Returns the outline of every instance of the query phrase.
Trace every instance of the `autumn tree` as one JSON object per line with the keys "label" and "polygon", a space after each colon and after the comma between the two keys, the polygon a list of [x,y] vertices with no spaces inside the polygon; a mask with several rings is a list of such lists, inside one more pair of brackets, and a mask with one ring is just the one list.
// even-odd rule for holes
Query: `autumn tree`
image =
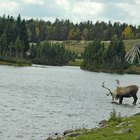
{"label": "autumn tree", "polygon": [[130,39],[134,37],[134,34],[130,26],[127,26],[122,33],[123,38],[126,39]]}

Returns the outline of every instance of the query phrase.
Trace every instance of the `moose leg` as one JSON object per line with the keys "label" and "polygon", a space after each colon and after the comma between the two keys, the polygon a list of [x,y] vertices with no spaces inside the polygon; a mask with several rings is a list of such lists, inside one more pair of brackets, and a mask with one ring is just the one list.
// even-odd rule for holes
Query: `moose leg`
{"label": "moose leg", "polygon": [[135,106],[138,98],[137,96],[133,96],[134,100],[133,103]]}
{"label": "moose leg", "polygon": [[123,96],[120,96],[119,99],[119,104],[122,104],[123,98]]}

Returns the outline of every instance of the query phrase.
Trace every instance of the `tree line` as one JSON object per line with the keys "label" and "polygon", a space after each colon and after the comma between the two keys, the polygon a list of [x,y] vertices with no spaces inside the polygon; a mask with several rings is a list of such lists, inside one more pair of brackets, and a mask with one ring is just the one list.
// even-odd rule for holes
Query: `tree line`
{"label": "tree line", "polygon": [[95,40],[90,43],[89,43],[84,52],[83,57],[83,63],[81,67],[81,68],[93,71],[107,71],[105,70],[112,71],[118,71],[122,72],[128,65],[126,61],[125,60],[125,56],[126,52],[125,51],[125,47],[123,43],[122,39],[119,39],[116,37],[112,39],[107,48],[104,44],[104,43],[99,40]]}
{"label": "tree line", "polygon": [[[3,15],[3,17],[0,17],[0,60],[7,61],[20,62],[25,61],[33,63],[42,64],[63,65],[74,59],[77,55],[65,49],[65,45],[64,47],[63,44],[55,43],[49,43],[48,40],[95,40],[89,44],[82,56],[84,60],[82,67],[89,69],[96,69],[100,68],[105,69],[110,68],[114,69],[115,68],[122,68],[126,66],[124,60],[125,52],[123,43],[121,39],[131,39],[140,37],[140,26],[137,27],[123,23],[123,24],[116,22],[113,25],[110,21],[109,23],[101,22],[92,23],[91,21],[76,23],[70,22],[70,20],[62,20],[56,19],[53,23],[49,21],[37,20],[32,20],[34,19],[29,20],[21,19],[20,14],[16,19],[11,16],[7,16]],[[100,40],[111,40],[109,47],[105,47],[105,46]]]}
{"label": "tree line", "polygon": [[65,49],[66,48],[62,45],[64,44],[55,43],[51,43],[46,41],[44,42],[43,42],[39,44],[32,44],[29,51],[30,54],[29,57],[32,61],[32,62],[36,64],[40,64],[57,65],[63,65],[67,64],[70,60],[74,60],[76,56],[76,54]]}
{"label": "tree line", "polygon": [[30,42],[36,42],[46,40],[91,40],[98,39],[106,41],[107,40],[112,40],[110,39],[114,36],[117,36],[118,38],[122,37],[122,39],[135,39],[140,38],[140,25],[136,27],[136,26],[131,25],[124,23],[114,22],[116,23],[111,23],[111,21],[107,22],[101,21],[102,22],[97,21],[94,23],[91,21],[82,22],[78,23],[74,23],[69,20],[62,20],[56,19],[54,22],[35,19],[29,19],[31,20],[26,20],[27,29]]}
{"label": "tree line", "polygon": [[[35,44],[31,43],[33,45],[30,45],[30,41],[31,41],[29,37],[28,30],[27,21],[24,20],[26,19],[21,19],[21,18],[20,14],[16,19],[11,16],[7,16],[6,18],[5,14],[3,17],[0,17],[0,60],[4,61],[8,61],[16,63],[34,63],[45,64],[58,65],[62,65],[68,63],[68,61],[73,59],[75,55],[75,54],[67,50],[66,50],[64,46],[59,44],[55,44],[49,43],[47,42],[43,44],[39,41]],[[43,31],[42,34],[43,36]]]}
{"label": "tree line", "polygon": [[5,14],[3,17],[0,17],[0,58],[1,60],[5,60],[14,61],[15,58],[24,58],[26,57],[25,53],[29,48],[29,43],[27,31],[26,25],[26,21],[21,19],[20,15],[18,16],[16,20],[11,16],[7,16],[6,18]]}

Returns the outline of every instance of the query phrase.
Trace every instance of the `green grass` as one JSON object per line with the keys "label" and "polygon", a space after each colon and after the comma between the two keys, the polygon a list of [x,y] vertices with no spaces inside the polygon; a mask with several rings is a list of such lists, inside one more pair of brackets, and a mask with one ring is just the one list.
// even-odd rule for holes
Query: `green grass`
{"label": "green grass", "polygon": [[[86,132],[83,134],[79,136],[70,138],[66,138],[66,140],[136,140],[138,136],[139,138],[140,136],[140,115],[136,115],[136,116],[129,117],[127,118],[123,118],[122,121],[125,122],[127,122],[125,123],[129,125],[119,126],[121,127],[115,127],[117,126],[117,122],[115,121],[108,121],[107,123],[107,127],[103,128],[95,129],[96,130],[92,129],[91,131],[87,132]],[[115,132],[123,128],[129,128],[133,131],[131,133],[117,134],[115,134]]]}
{"label": "green grass", "polygon": [[[66,49],[76,53],[79,54],[83,53],[85,48],[89,42],[90,41],[79,41],[73,40],[69,40],[67,41],[50,41],[48,42],[55,43],[59,43],[64,45]],[[43,40],[42,44],[44,42]]]}
{"label": "green grass", "polygon": [[5,59],[0,61],[0,65],[6,65],[19,66],[31,66],[32,64],[30,61],[22,58],[20,59],[12,58],[14,59]]}
{"label": "green grass", "polygon": [[[79,54],[83,53],[88,44],[89,43],[92,41],[81,41],[69,40],[67,41],[51,41],[49,42],[55,43],[56,43],[56,42],[64,45],[66,49],[70,50],[70,51],[74,52],[79,55]],[[124,43],[126,52],[127,52],[132,48],[135,43],[140,43],[140,39],[135,39],[133,40],[124,40]],[[136,74],[140,74],[140,66],[131,66],[131,67],[127,69],[122,73]],[[82,60],[78,59],[77,59],[74,61],[70,61],[68,65],[75,66],[80,66],[83,60],[81,59]],[[105,45],[105,47],[109,47],[108,46],[110,42],[111,41],[102,41]],[[105,72],[107,72],[106,70]]]}
{"label": "green grass", "polygon": [[135,39],[133,40],[124,40],[124,41],[126,52],[128,52],[132,47],[135,43],[140,43],[140,39]]}
{"label": "green grass", "polygon": [[[56,43],[56,42],[64,45],[66,49],[67,49],[76,53],[79,54],[83,53],[88,43],[92,42],[90,41],[83,41],[85,40],[81,41],[70,40],[66,41],[51,41],[49,42],[55,43]],[[125,46],[126,52],[130,50],[132,46],[136,43],[140,43],[140,39],[135,39],[131,40],[124,40],[124,44]],[[108,46],[110,41],[101,41],[105,44],[106,48]],[[43,40],[42,44],[44,42]]]}
{"label": "green grass", "polygon": [[83,59],[75,59],[75,61],[71,61],[67,64],[70,66],[81,66],[81,65],[83,61]]}

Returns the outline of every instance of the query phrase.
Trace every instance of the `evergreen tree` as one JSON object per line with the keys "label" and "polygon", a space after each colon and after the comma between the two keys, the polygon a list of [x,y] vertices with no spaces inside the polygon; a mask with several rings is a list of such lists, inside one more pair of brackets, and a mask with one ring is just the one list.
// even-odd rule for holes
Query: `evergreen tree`
{"label": "evergreen tree", "polygon": [[26,23],[25,25],[25,21],[24,19],[21,23],[21,30],[20,28],[21,32],[20,30],[21,34],[21,38],[20,38],[23,44],[24,48],[23,47],[24,57],[26,53],[29,48],[29,42],[27,32]]}
{"label": "evergreen tree", "polygon": [[102,52],[104,49],[104,44],[102,44],[100,40],[94,40],[93,42],[89,43],[84,52],[83,57],[83,62],[82,67],[84,67],[91,70],[94,69],[98,69],[100,66],[102,62]]}
{"label": "evergreen tree", "polygon": [[81,67],[85,69],[94,70],[106,69],[107,70],[118,70],[120,71],[124,69],[127,65],[126,66],[125,55],[125,49],[124,45],[122,41],[122,39],[114,38],[113,38],[110,43],[108,47],[106,48],[105,48],[103,43],[100,42],[102,41],[96,40],[87,46],[84,52],[83,59],[83,63]]}
{"label": "evergreen tree", "polygon": [[0,54],[3,55],[4,55],[4,54],[8,49],[8,47],[6,35],[4,32],[3,34],[0,38]]}
{"label": "evergreen tree", "polygon": [[19,36],[18,36],[16,40],[14,46],[15,44],[15,49],[16,53],[15,54],[16,57],[24,57],[22,56],[23,52],[23,48],[22,43]]}

